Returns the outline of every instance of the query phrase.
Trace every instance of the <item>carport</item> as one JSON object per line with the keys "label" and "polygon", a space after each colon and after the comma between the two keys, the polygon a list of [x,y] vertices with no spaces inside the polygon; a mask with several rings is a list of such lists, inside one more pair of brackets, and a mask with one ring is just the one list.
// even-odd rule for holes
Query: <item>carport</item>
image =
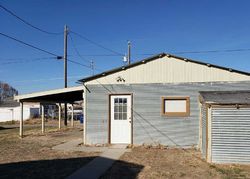
{"label": "carport", "polygon": [[[58,105],[59,113],[59,123],[58,126],[60,130],[61,126],[61,105],[62,103],[67,104],[71,104],[72,106],[71,125],[72,127],[74,123],[73,118],[74,112],[73,108],[76,101],[80,101],[83,100],[84,88],[84,86],[78,86],[76,87],[71,87],[65,88],[46,91],[39,92],[21,95],[16,96],[13,98],[19,102],[20,102],[21,111],[20,126],[20,137],[23,137],[23,107],[24,103],[34,102],[39,103],[40,103],[41,107],[42,127],[42,133],[46,132],[45,131],[45,124],[44,109],[44,105],[47,104],[56,104]],[[67,113],[65,113],[65,120],[67,120]]]}

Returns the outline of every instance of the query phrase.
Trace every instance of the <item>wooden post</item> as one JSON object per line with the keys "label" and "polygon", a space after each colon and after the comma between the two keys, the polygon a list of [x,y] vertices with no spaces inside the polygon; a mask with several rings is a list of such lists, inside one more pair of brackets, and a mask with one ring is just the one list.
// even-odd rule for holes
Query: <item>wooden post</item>
{"label": "wooden post", "polygon": [[19,134],[22,139],[23,135],[23,102],[20,102],[20,114],[21,112],[20,121],[20,133]]}
{"label": "wooden post", "polygon": [[59,103],[58,106],[58,113],[59,125],[59,129],[61,129],[61,103]]}
{"label": "wooden post", "polygon": [[72,103],[72,107],[71,120],[71,127],[74,127],[74,105]]}
{"label": "wooden post", "polygon": [[45,125],[44,112],[44,105],[41,105],[42,113],[42,133],[46,132],[45,131]]}

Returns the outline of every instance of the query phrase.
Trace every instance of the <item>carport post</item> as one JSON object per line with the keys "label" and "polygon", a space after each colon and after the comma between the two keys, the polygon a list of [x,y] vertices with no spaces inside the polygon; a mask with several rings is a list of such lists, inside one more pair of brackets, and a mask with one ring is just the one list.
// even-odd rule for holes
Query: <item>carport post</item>
{"label": "carport post", "polygon": [[61,128],[61,103],[59,103],[58,106],[58,112],[59,126],[58,126],[60,130]]}
{"label": "carport post", "polygon": [[45,129],[45,125],[44,112],[44,105],[41,105],[42,113],[42,133],[44,133]]}
{"label": "carport post", "polygon": [[72,103],[72,107],[71,120],[71,127],[74,127],[74,105]]}
{"label": "carport post", "polygon": [[20,102],[20,114],[21,112],[20,121],[20,133],[19,134],[22,139],[23,135],[23,102]]}

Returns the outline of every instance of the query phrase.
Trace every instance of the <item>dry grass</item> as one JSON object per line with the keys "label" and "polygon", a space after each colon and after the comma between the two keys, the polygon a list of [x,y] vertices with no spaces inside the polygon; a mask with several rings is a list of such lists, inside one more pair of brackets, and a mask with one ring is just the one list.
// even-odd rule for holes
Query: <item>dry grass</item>
{"label": "dry grass", "polygon": [[250,178],[250,166],[230,165],[211,165],[201,159],[200,152],[193,149],[184,150],[182,149],[147,149],[143,147],[137,147],[132,150],[132,152],[126,153],[120,158],[120,161],[117,161],[112,167],[102,178],[153,178],[157,179],[162,178],[202,178],[206,179],[229,178]]}
{"label": "dry grass", "polygon": [[[41,124],[42,122],[41,118],[31,118],[33,119],[24,120],[24,125],[32,125]],[[2,126],[11,125],[19,125],[19,121],[13,120],[12,121],[0,122],[1,127]],[[53,124],[57,125],[58,124],[58,120],[54,119],[50,120],[52,119],[47,120],[49,119],[45,119],[46,123],[49,124]]]}
{"label": "dry grass", "polygon": [[97,153],[73,152],[65,152],[52,150],[51,148],[56,145],[82,136],[82,132],[80,128],[74,129],[66,128],[59,131],[55,127],[51,126],[46,126],[46,133],[42,134],[40,125],[35,126],[33,125],[26,125],[24,129],[25,133],[25,137],[21,140],[18,136],[18,129],[13,124],[13,128],[9,126],[6,129],[4,126],[0,127],[0,178],[63,178],[69,175],[76,170],[91,160],[99,154]]}

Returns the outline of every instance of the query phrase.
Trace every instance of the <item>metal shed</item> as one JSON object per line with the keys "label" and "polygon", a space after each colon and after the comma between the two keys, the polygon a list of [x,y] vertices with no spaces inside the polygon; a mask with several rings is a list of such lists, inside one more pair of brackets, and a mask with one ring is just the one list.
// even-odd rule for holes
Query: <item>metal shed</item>
{"label": "metal shed", "polygon": [[203,157],[209,162],[216,163],[233,163],[250,164],[250,91],[219,91],[215,92],[200,92],[201,111],[200,124],[200,146],[202,153]]}

